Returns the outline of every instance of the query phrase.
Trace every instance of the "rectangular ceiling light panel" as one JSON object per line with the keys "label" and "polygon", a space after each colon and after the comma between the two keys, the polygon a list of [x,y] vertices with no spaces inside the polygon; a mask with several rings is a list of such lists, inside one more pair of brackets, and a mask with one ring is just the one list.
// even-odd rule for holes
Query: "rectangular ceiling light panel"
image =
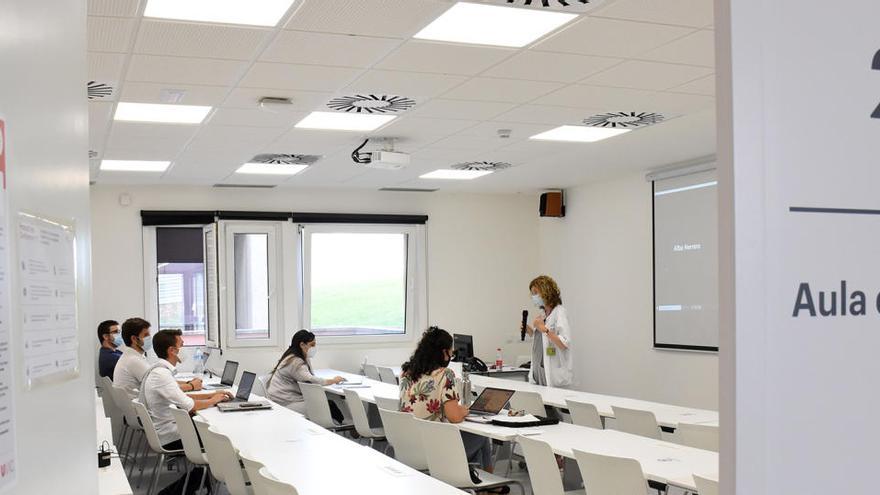
{"label": "rectangular ceiling light panel", "polygon": [[201,124],[212,109],[212,106],[179,105],[173,104],[162,104],[119,102],[114,117],[115,121],[144,122],[178,124]]}
{"label": "rectangular ceiling light panel", "polygon": [[260,26],[275,27],[291,6],[295,0],[148,0],[144,15],[145,17],[214,23]]}

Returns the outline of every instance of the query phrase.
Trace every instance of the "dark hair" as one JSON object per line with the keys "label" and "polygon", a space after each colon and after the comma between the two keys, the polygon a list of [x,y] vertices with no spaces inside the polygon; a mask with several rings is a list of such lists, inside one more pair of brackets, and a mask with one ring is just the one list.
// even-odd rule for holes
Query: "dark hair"
{"label": "dark hair", "polygon": [[304,343],[308,344],[315,340],[315,335],[307,330],[303,329],[296,332],[292,337],[290,346],[286,349],[272,371],[272,375],[276,371],[282,362],[289,356],[293,355],[304,360],[310,368],[308,361],[302,351],[300,344]]}
{"label": "dark hair", "polygon": [[151,324],[147,321],[141,318],[128,318],[122,325],[121,331],[123,340],[126,345],[130,347],[132,344],[132,337],[139,335],[143,329],[151,327]]}
{"label": "dark hair", "polygon": [[439,368],[446,366],[446,361],[442,352],[453,347],[453,338],[446,330],[433,326],[424,332],[414,352],[407,362],[402,365],[402,372],[413,381],[417,380],[423,375],[428,374]]}
{"label": "dark hair", "polygon": [[168,355],[168,349],[176,346],[177,341],[177,337],[182,337],[182,331],[178,329],[167,329],[158,331],[153,337],[153,349],[157,356],[162,359],[167,359]]}
{"label": "dark hair", "polygon": [[97,328],[97,337],[100,343],[103,344],[103,336],[110,333],[110,329],[112,326],[119,325],[118,321],[112,320],[107,320],[100,323]]}

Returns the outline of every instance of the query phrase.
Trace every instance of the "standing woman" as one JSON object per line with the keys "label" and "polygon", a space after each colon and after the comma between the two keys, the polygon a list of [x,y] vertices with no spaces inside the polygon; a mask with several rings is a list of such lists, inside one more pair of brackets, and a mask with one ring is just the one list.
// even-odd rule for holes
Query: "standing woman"
{"label": "standing woman", "polygon": [[[269,399],[288,408],[305,415],[305,405],[299,382],[311,383],[325,386],[343,382],[344,378],[337,376],[328,380],[314,375],[311,366],[310,359],[314,357],[317,352],[315,335],[307,330],[303,329],[295,333],[288,348],[284,352],[270,375],[266,392]],[[334,420],[341,423],[344,418],[342,412],[334,402],[330,401],[331,411]]]}
{"label": "standing woman", "polygon": [[566,311],[563,306],[559,289],[555,281],[549,276],[541,275],[530,282],[529,287],[533,302],[541,311],[531,326],[527,325],[527,333],[534,337],[532,349],[531,376],[536,384],[564,388],[572,385],[573,375],[573,366],[571,352],[571,331]]}

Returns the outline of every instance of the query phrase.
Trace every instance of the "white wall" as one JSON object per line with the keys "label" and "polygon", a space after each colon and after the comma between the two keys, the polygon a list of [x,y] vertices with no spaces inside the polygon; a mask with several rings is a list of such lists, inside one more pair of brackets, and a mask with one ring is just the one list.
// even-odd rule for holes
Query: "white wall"
{"label": "white wall", "polygon": [[566,217],[562,219],[540,219],[540,271],[557,279],[574,331],[573,343],[577,388],[591,391],[697,407],[716,409],[718,402],[718,367],[716,354],[653,350],[653,333],[651,187],[642,174],[631,174],[614,180],[590,185],[566,191]]}
{"label": "white wall", "polygon": [[[86,80],[86,1],[54,0],[9,0],[0,6],[0,62],[3,74],[0,78],[0,116],[6,120],[8,182],[11,213],[24,210],[75,222],[77,229],[78,297],[81,374],[75,379],[26,390],[21,343],[23,338],[20,325],[12,324],[12,344],[16,432],[18,449],[17,470],[18,483],[8,493],[97,493],[95,425],[94,376],[91,371],[95,338],[90,309],[90,235],[87,144],[88,119],[84,84]],[[22,321],[13,303],[12,322]],[[11,256],[18,256],[13,242]],[[18,282],[14,276],[11,282],[15,288]]]}
{"label": "white wall", "polygon": [[[144,301],[140,210],[144,209],[185,210],[232,210],[420,214],[428,214],[428,321],[455,332],[474,334],[476,355],[494,359],[496,347],[502,346],[506,360],[512,361],[516,355],[528,354],[528,345],[519,343],[519,314],[529,303],[528,283],[537,270],[537,198],[529,195],[459,195],[363,192],[302,191],[286,189],[264,190],[235,190],[200,187],[126,187],[92,186],[92,211],[94,227],[95,321],[110,318],[121,320],[144,313]],[[394,346],[322,346],[316,361],[317,365],[356,370],[365,355],[373,363],[400,364],[414,348],[413,342]],[[272,367],[280,355],[280,349],[234,349],[225,351],[222,359],[238,359],[244,369],[262,372]],[[121,193],[131,194],[132,205],[120,207],[118,199]],[[287,342],[297,328],[288,328]],[[211,364],[217,366],[221,360],[212,356]]]}

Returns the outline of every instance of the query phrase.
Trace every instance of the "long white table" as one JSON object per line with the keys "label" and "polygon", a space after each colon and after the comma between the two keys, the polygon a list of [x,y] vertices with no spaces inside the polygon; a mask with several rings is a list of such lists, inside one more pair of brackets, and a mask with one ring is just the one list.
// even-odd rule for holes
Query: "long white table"
{"label": "long white table", "polygon": [[[98,495],[130,495],[133,493],[121,462],[118,455],[114,454],[111,458],[111,462],[110,466],[103,468],[98,468]],[[117,450],[114,444],[110,419],[104,416],[102,398],[96,396],[96,450],[93,458],[97,463],[97,449],[102,443],[106,441],[112,451],[116,452]]]}
{"label": "long white table", "polygon": [[[599,430],[563,423],[527,429],[511,428],[465,421],[456,425],[462,430],[504,442],[512,442],[524,431],[529,431],[530,437],[547,442],[556,454],[574,459],[573,449],[600,454],[632,458],[640,462],[646,477],[650,480],[692,490],[696,489],[692,475],[697,474],[713,480],[718,478],[718,453],[628,434],[613,430]],[[324,369],[316,371],[316,375],[326,377],[341,376],[352,382],[360,382],[366,387],[352,387],[365,402],[375,403],[375,397],[398,397],[398,387],[341,371]],[[325,391],[338,395],[344,395],[345,386],[325,386]],[[504,383],[520,383],[506,379]]]}
{"label": "long white table", "polygon": [[[309,421],[299,414],[276,404],[272,410],[222,413],[214,407],[198,412],[218,431],[228,436],[237,449],[264,464],[274,477],[294,485],[300,495],[324,495],[330,493],[380,493],[394,495],[460,495],[464,492],[415,470],[377,451],[337,435]],[[266,400],[252,394],[251,400]]]}

